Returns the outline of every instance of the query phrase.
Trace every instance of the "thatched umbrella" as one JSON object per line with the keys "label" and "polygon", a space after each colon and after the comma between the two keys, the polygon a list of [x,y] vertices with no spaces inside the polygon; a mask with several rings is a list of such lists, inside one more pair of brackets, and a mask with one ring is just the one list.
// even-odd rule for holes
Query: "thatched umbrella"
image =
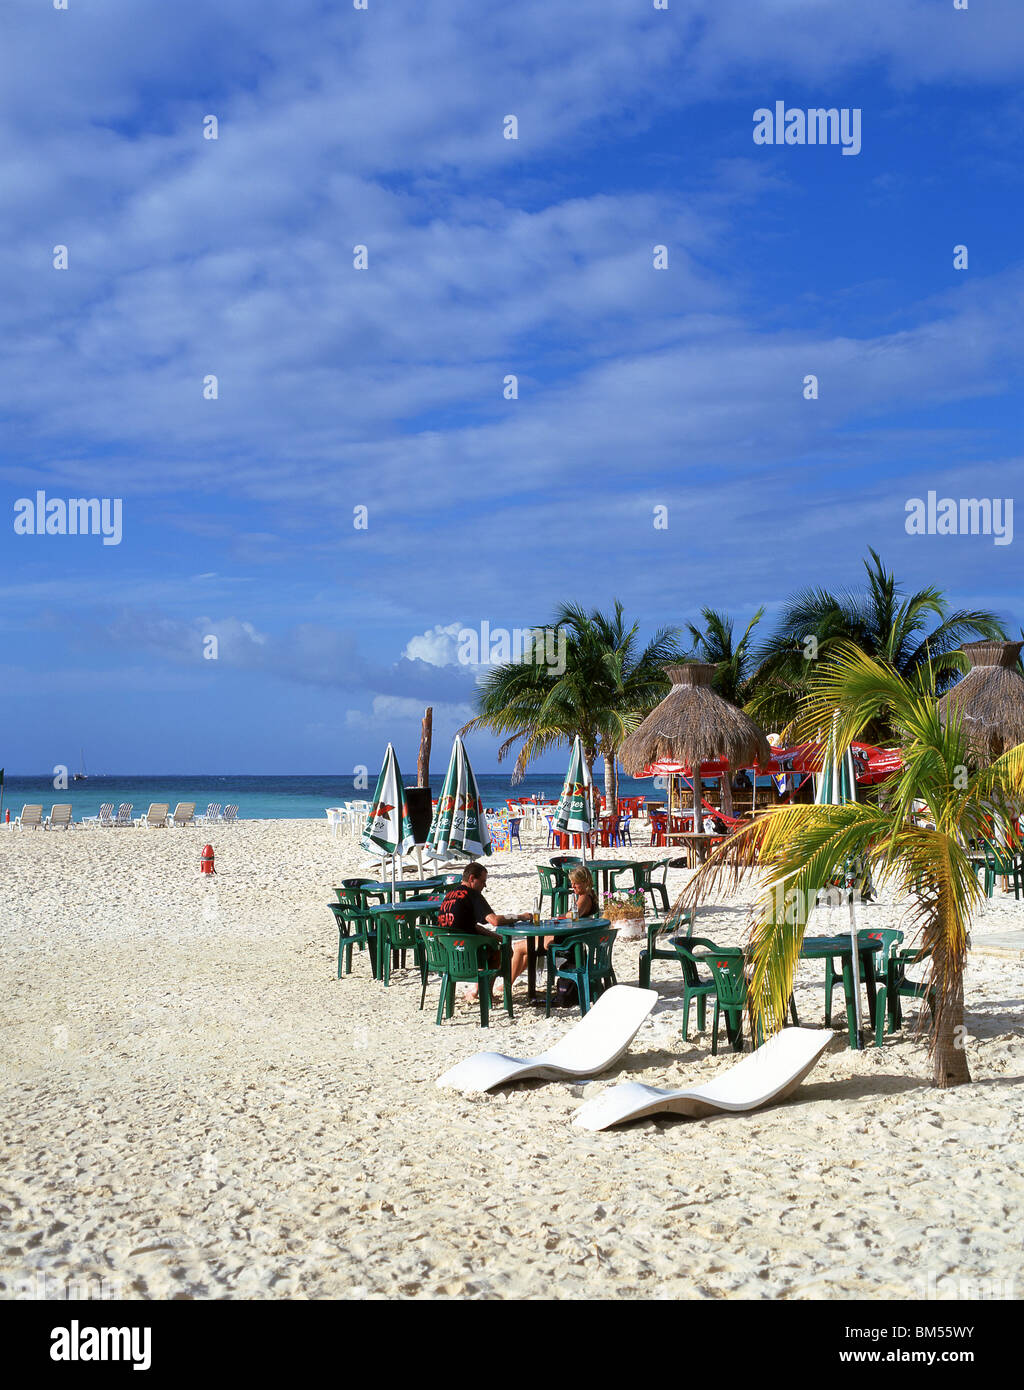
{"label": "thatched umbrella", "polygon": [[961,650],[971,659],[971,668],[956,685],[939,699],[938,708],[943,719],[953,709],[962,715],[966,738],[975,755],[984,761],[989,761],[1008,749],[1024,741],[1024,680],[1015,668],[1024,642],[985,640],[962,645]]}
{"label": "thatched umbrella", "polygon": [[621,745],[620,758],[629,776],[638,775],[647,765],[664,760],[678,761],[690,767],[693,780],[694,814],[694,831],[698,832],[701,822],[701,763],[723,758],[730,764],[724,775],[728,780],[733,768],[768,763],[771,751],[765,733],[745,713],[711,689],[711,681],[716,669],[713,664],[687,663],[665,669],[673,683],[670,692]]}

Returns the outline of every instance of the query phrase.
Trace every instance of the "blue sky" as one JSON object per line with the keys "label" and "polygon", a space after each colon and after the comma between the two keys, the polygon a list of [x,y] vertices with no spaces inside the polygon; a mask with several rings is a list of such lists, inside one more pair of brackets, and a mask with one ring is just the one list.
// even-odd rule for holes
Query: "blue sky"
{"label": "blue sky", "polygon": [[[855,584],[868,544],[913,588],[937,582],[957,605],[996,608],[1015,630],[1024,620],[1016,547],[981,536],[907,536],[905,501],[927,494],[1013,498],[1021,472],[1023,12],[1017,0],[859,0],[671,0],[666,12],[645,1],[370,0],[365,12],[337,0],[219,0],[140,8],[135,0],[71,0],[65,13],[31,0],[8,0],[0,103],[4,257],[0,265],[0,478],[8,522],[0,526],[1,764],[22,773],[75,762],[81,745],[94,771],[323,772],[377,764],[388,737],[412,771],[423,704],[435,706],[435,752],[470,714],[476,673],[456,660],[458,628],[542,624],[562,599],[605,608],[618,596],[646,633],[717,605],[744,623],[761,603],[771,615],[797,587]],[[36,493],[123,499],[123,539],[13,534],[14,502]],[[775,104],[862,109],[863,150],[753,144],[753,112]],[[475,735],[470,752],[481,771],[496,768],[493,740]],[[803,399],[805,374],[819,377],[819,400]],[[368,247],[369,269],[353,269],[354,246]],[[68,270],[53,269],[55,245],[68,246]],[[970,268],[953,269],[953,246],[963,243]],[[519,140],[502,137],[506,115],[518,117]],[[206,115],[217,115],[219,139],[202,138]],[[668,247],[668,269],[653,269],[654,246]],[[218,400],[202,398],[208,373],[218,376]],[[506,375],[518,376],[519,399],[503,398]],[[368,507],[368,529],[353,528],[353,507]],[[203,659],[205,636],[218,637],[218,659]],[[668,507],[668,529],[654,530],[654,507]]]}

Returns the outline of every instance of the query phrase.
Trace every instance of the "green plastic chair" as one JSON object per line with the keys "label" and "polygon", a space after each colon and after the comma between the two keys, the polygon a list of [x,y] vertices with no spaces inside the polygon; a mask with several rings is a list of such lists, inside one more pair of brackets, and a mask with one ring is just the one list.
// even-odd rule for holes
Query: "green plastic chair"
{"label": "green plastic chair", "polygon": [[439,1027],[444,1017],[451,1018],[454,1013],[455,983],[475,983],[478,987],[478,998],[482,1027],[489,1027],[490,996],[493,982],[500,974],[504,983],[504,1007],[508,1016],[512,1018],[511,952],[507,942],[501,941],[501,964],[497,968],[487,965],[487,954],[495,945],[493,938],[476,935],[441,932],[431,926],[420,929],[424,945],[425,970],[437,970],[441,975],[440,994],[435,1022]]}
{"label": "green plastic chair", "polygon": [[568,912],[568,885],[559,868],[536,865],[540,881],[540,908],[542,917],[545,899],[550,900],[552,918]]}
{"label": "green plastic chair", "polygon": [[342,880],[342,885],[334,889],[340,903],[347,904],[354,908],[364,910],[370,905],[369,899],[373,898],[380,902],[387,901],[387,895],[382,892],[368,894],[363,891],[363,886],[377,881],[367,877],[355,877]]}
{"label": "green plastic chair", "polygon": [[[928,959],[931,954],[930,949],[908,949],[891,952],[887,963],[885,999],[887,1019],[887,1032],[899,1031],[903,1024],[901,998],[926,999],[933,1022],[935,1013],[935,989],[925,981],[913,981],[906,977],[906,966]],[[879,1000],[879,1015],[883,1011]]]}
{"label": "green plastic chair", "polygon": [[[674,941],[676,937],[686,938],[693,930],[693,911],[686,911],[666,920],[659,920],[647,924],[647,948],[639,955],[639,983],[641,988],[650,988],[651,961],[655,959],[678,960],[683,964],[683,959],[676,951]],[[663,939],[661,947],[656,944],[659,939]]]}
{"label": "green plastic chair", "polygon": [[[893,950],[904,938],[903,932],[893,929],[863,929],[858,932],[858,941],[867,944],[881,941],[881,949],[876,960],[875,970],[876,980],[876,992],[871,1022],[875,1036],[875,1046],[881,1046],[883,1041],[888,993],[888,963]],[[834,956],[826,959],[825,980],[825,1019],[827,1028],[831,1023],[833,989],[836,984],[842,984],[843,977],[841,969],[836,969]]]}
{"label": "green plastic chair", "polygon": [[400,916],[391,913],[381,914],[377,919],[377,938],[380,967],[379,976],[385,986],[389,985],[391,972],[397,956],[399,968],[405,968],[406,952],[413,951],[415,963],[420,972],[421,979],[425,980],[426,967],[422,939],[417,928],[433,921],[435,914],[419,909]]}
{"label": "green plastic chair", "polygon": [[[636,890],[643,893],[645,897],[650,896],[652,909],[656,913],[659,909],[659,901],[662,910],[667,913],[671,910],[667,889],[667,875],[668,859],[654,861],[639,861],[632,866],[633,885]],[[661,876],[657,881],[652,876],[660,871]]]}
{"label": "green plastic chair", "polygon": [[[742,1050],[742,1013],[746,1003],[746,982],[742,965],[737,976],[737,959],[745,965],[745,954],[738,948],[720,948],[706,938],[677,939],[675,944],[684,972],[684,1041],[687,1035],[690,997],[698,997],[698,1028],[703,1030],[707,995],[715,993],[715,1011],[713,1025],[712,1054],[716,1056],[720,1015],[725,1011],[727,1036],[735,1051]],[[697,969],[700,964],[708,966],[712,973],[710,984],[701,979]],[[789,1010],[795,1027],[800,1025],[792,993],[789,1000]],[[706,954],[694,955],[693,947],[700,947]],[[717,969],[716,962],[724,962]]]}
{"label": "green plastic chair", "polygon": [[424,966],[421,978],[422,987],[419,1007],[421,1011],[424,1007],[429,974],[445,975],[447,966],[447,956],[437,939],[440,930],[435,926],[419,926],[417,930],[423,946],[423,958]]}
{"label": "green plastic chair", "polygon": [[616,984],[612,961],[612,951],[618,928],[592,928],[565,936],[548,947],[545,998],[545,1014],[550,1017],[552,985],[558,977],[576,982],[581,1016],[585,1016],[592,1004],[605,989]]}
{"label": "green plastic chair", "polygon": [[1011,881],[1015,899],[1020,899],[1022,887],[1021,856],[1006,849],[987,842],[983,847],[985,859],[984,892],[989,899],[993,896],[997,878],[1004,877]]}
{"label": "green plastic chair", "polygon": [[[720,1007],[716,982],[713,972],[710,979],[704,979],[697,968],[701,964],[709,965],[708,954],[697,955],[693,953],[694,947],[710,953],[718,952],[719,948],[710,940],[703,938],[688,937],[675,939],[673,952],[661,954],[680,960],[684,979],[683,1008],[684,1014],[682,1035],[684,1042],[688,1037],[690,1004],[695,999],[697,1003],[697,1027],[699,1032],[704,1032],[706,1025],[706,1005],[708,996],[715,996],[715,1032],[712,1051],[717,1054],[717,1032]],[[727,1029],[730,1022],[727,1015]]]}
{"label": "green plastic chair", "polygon": [[741,1052],[743,1048],[742,1020],[747,1000],[747,985],[745,973],[746,957],[740,948],[721,948],[713,947],[702,960],[712,972],[715,992],[715,1006],[712,1030],[712,1055],[717,1055],[720,1017],[724,1012],[727,1038],[734,1052]]}
{"label": "green plastic chair", "polygon": [[560,907],[559,912],[568,913],[571,894],[571,886],[569,878],[569,870],[574,866],[583,864],[583,860],[579,856],[565,855],[552,856],[549,860],[559,877],[558,882]]}
{"label": "green plastic chair", "polygon": [[376,924],[371,914],[354,907],[347,903],[328,903],[329,907],[335,917],[339,933],[337,979],[342,977],[342,962],[344,954],[346,975],[351,972],[353,946],[358,945],[360,950],[369,948],[372,974],[377,979]]}

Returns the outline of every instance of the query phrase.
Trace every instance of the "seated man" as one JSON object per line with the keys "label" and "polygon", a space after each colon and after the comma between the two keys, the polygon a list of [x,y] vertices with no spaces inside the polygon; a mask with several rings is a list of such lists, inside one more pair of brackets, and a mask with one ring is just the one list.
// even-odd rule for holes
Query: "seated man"
{"label": "seated man", "polygon": [[[488,965],[495,969],[500,963],[500,937],[490,928],[530,919],[531,913],[523,913],[516,917],[507,917],[495,913],[483,896],[488,874],[487,868],[476,862],[471,862],[464,868],[460,884],[448,889],[439,911],[438,930],[469,935],[480,935],[494,938],[496,944],[488,953]],[[466,997],[473,999],[477,997],[477,987],[473,986]]]}

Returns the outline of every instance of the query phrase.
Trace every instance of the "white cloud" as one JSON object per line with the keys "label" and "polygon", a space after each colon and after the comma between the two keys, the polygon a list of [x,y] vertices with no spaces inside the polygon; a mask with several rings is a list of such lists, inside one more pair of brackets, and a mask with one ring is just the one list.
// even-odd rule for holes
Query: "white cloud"
{"label": "white cloud", "polygon": [[436,625],[425,633],[411,638],[404,648],[402,656],[411,660],[420,660],[438,668],[457,663],[458,635],[463,625],[454,621],[446,626]]}

